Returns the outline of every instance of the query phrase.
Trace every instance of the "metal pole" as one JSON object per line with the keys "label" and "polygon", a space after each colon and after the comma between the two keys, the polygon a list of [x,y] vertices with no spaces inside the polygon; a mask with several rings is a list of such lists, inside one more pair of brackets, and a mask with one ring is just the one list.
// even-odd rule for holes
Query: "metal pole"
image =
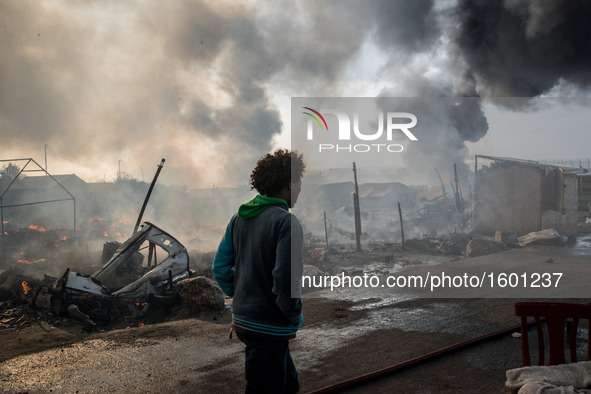
{"label": "metal pole", "polygon": [[401,244],[404,245],[405,239],[404,234],[403,223],[403,219],[402,215],[400,202],[397,203],[397,204],[400,222],[401,232]]}
{"label": "metal pole", "polygon": [[159,165],[153,180],[150,186],[142,207],[137,220],[133,233],[137,232],[138,229],[146,207],[157,179],[162,168],[164,164],[165,160],[163,157]]}
{"label": "metal pole", "polygon": [[353,163],[354,181],[355,185],[354,202],[355,225],[356,241],[357,251],[361,251],[360,237],[361,235],[361,221],[360,214],[359,195],[356,165],[354,161]]}
{"label": "metal pole", "polygon": [[328,253],[329,246],[328,239],[327,222],[326,215],[326,211],[324,211],[324,219],[325,235],[327,251]]}

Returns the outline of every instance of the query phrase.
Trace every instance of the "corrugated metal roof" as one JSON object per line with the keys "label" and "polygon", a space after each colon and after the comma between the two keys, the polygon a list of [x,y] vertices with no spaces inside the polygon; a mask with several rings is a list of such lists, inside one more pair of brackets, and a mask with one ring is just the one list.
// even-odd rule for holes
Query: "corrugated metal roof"
{"label": "corrugated metal roof", "polygon": [[562,169],[565,174],[581,175],[588,173],[588,170],[583,168],[559,165],[537,161],[522,159],[502,157],[495,156],[479,155],[475,155],[475,161],[479,158],[490,160],[497,162],[505,162],[517,164],[527,166],[535,167],[539,168],[543,170],[553,170],[558,168]]}

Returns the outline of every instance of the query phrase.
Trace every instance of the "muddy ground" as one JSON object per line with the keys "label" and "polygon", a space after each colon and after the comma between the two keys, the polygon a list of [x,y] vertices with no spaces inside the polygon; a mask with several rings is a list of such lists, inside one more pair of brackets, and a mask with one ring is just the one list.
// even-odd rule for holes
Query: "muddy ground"
{"label": "muddy ground", "polygon": [[[55,325],[43,320],[20,330],[0,332],[0,390],[7,392],[158,392],[243,393],[243,345],[235,338],[229,339],[230,311],[225,311],[191,316],[182,311],[167,322],[101,331],[67,319]],[[417,298],[413,295],[371,289],[351,295],[325,290],[306,292],[304,303],[304,325],[291,345],[293,358],[299,371],[303,392],[308,392],[390,366],[490,332],[519,325],[519,321],[514,315],[514,298]],[[520,339],[508,335],[428,361],[376,381],[349,389],[344,392],[453,393],[504,393],[505,370],[521,366]],[[363,270],[362,262],[373,263],[374,273],[395,262],[400,263],[396,270],[433,265],[454,270],[469,266],[477,270],[480,264],[494,264],[501,270],[518,264],[538,267],[551,261],[555,270],[589,261],[589,255],[573,248],[534,247],[526,250],[513,250],[472,259],[457,257],[428,256],[393,248],[374,255],[348,251],[346,256],[325,256],[317,265],[332,269],[343,267]]]}

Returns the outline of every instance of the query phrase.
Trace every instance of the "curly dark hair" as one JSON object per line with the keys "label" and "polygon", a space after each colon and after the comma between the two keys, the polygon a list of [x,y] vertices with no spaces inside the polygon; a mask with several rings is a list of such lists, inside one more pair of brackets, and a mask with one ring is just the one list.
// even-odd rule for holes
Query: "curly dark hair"
{"label": "curly dark hair", "polygon": [[305,164],[303,160],[303,155],[295,151],[292,152],[286,149],[279,149],[271,154],[267,154],[258,161],[256,166],[250,176],[251,190],[256,189],[261,195],[272,196],[278,193],[291,182],[299,182],[305,170]]}

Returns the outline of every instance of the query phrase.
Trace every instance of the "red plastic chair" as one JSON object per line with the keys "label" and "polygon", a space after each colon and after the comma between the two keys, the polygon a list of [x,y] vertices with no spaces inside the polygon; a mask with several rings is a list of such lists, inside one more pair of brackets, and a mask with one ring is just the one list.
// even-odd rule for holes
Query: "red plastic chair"
{"label": "red plastic chair", "polygon": [[549,302],[517,302],[515,306],[515,315],[521,317],[522,351],[523,366],[531,366],[529,347],[527,317],[534,316],[538,335],[538,365],[544,365],[545,352],[544,345],[544,338],[542,322],[546,321],[550,351],[549,358],[549,365],[566,364],[565,349],[565,329],[567,320],[572,322],[569,333],[568,333],[571,362],[577,362],[576,345],[577,329],[580,319],[587,319],[587,361],[591,360],[591,309],[591,305],[587,304],[559,303]]}

